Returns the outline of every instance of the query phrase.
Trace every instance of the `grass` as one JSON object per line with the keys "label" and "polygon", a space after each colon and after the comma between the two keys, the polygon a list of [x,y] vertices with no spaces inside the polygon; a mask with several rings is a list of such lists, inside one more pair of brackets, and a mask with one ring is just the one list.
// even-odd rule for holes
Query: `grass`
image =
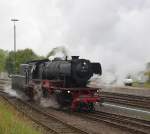
{"label": "grass", "polygon": [[36,130],[35,126],[34,128],[33,126],[33,122],[32,122],[25,117],[20,113],[18,112],[11,106],[1,98],[0,99],[0,134],[41,134],[42,132],[42,130]]}

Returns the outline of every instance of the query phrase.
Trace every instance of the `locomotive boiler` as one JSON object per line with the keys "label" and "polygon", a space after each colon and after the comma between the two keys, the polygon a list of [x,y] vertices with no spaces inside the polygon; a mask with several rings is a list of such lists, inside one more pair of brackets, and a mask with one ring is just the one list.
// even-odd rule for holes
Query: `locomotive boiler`
{"label": "locomotive boiler", "polygon": [[53,60],[43,59],[45,60],[38,60],[30,61],[25,64],[21,64],[20,69],[20,74],[18,75],[13,75],[12,78],[12,88],[15,89],[22,90],[28,95],[31,100],[35,99],[37,94],[40,92],[42,97],[49,97],[54,96],[57,102],[60,106],[61,108],[64,107],[71,108],[71,110],[79,110],[83,109],[90,110],[94,110],[94,103],[100,101],[100,97],[97,93],[98,89],[86,87],[87,84],[89,79],[94,75],[92,74],[97,74],[101,75],[102,73],[101,64],[99,63],[93,63],[86,59],[80,59],[79,56],[72,56],[71,60],[66,59],[64,60],[60,58],[56,58]]}

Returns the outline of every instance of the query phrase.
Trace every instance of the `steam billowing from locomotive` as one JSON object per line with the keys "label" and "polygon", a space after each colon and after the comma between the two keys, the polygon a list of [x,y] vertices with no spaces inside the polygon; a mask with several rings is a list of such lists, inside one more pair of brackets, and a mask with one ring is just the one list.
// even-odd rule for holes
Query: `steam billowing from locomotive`
{"label": "steam billowing from locomotive", "polygon": [[68,56],[68,53],[65,47],[61,46],[57,47],[56,47],[51,50],[47,55],[47,59],[48,58],[52,56],[56,56],[57,53],[60,52],[62,53],[64,57]]}

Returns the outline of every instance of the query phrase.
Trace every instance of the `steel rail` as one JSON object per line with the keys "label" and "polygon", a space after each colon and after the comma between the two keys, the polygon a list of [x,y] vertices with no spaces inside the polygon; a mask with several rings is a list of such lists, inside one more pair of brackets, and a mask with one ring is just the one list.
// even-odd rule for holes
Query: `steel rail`
{"label": "steel rail", "polygon": [[[120,115],[113,114],[111,113],[102,112],[98,111],[100,112],[88,113],[74,113],[74,114],[79,116],[82,118],[84,118],[100,122],[103,122],[108,123],[114,126],[133,132],[137,134],[149,134],[150,130],[150,121],[147,121],[139,119],[129,117]],[[31,104],[27,102],[23,101],[18,101],[21,103],[25,106],[27,106],[34,111],[36,111],[42,115],[46,116],[48,118],[55,119],[53,120],[58,120],[57,118],[52,115],[50,115],[45,112],[44,112],[40,109],[38,109]],[[131,101],[133,97],[133,95],[129,95],[123,94],[123,97],[118,93],[114,93],[118,95],[115,96],[115,98],[119,97],[117,98],[123,99],[124,96],[124,101],[125,99],[125,98],[129,101]],[[33,121],[36,122],[42,126],[54,132],[54,133],[58,133],[58,132],[50,128],[43,126],[46,124],[41,124],[42,122],[37,119],[34,118]],[[78,130],[74,132],[79,133],[83,133],[87,134],[89,132],[86,132],[68,124],[66,125],[71,128],[75,128],[75,130]],[[16,104],[17,103],[12,104],[13,106],[24,114],[26,115],[27,113],[21,110],[19,106],[13,104]],[[134,98],[136,101],[141,99],[141,96],[135,96],[135,98]],[[144,98],[142,97],[144,101],[149,101],[150,98],[146,97]],[[15,98],[9,100],[6,96],[6,101],[7,99],[10,104],[14,101],[11,101]],[[107,93],[107,97],[111,96],[113,94],[111,93]],[[34,117],[27,115],[28,117],[32,119]],[[65,123],[64,122],[59,120],[59,122]],[[104,94],[102,93],[102,98]],[[127,104],[126,102],[123,103]]]}
{"label": "steel rail", "polygon": [[91,113],[75,113],[75,115],[80,116],[82,118],[83,118],[99,122],[104,122],[111,125],[121,129],[126,130],[133,133],[140,134],[149,134],[150,130],[150,121],[147,121],[139,119],[128,117],[126,116],[118,115],[110,113],[98,111]]}
{"label": "steel rail", "polygon": [[[12,97],[9,97],[5,94],[1,92],[0,91],[1,96],[10,104],[16,109],[20,112],[22,113],[29,118],[34,122],[53,133],[58,134],[64,133],[79,134],[89,134],[89,133],[76,127],[69,124],[61,120],[56,117],[55,117],[52,115],[42,111],[43,110],[35,107],[31,104],[20,99]],[[30,113],[31,111],[34,112],[33,115]],[[34,113],[37,116],[35,117],[34,118]]]}
{"label": "steel rail", "polygon": [[131,106],[143,108],[148,109],[150,109],[150,97],[140,96],[128,94],[109,92],[101,92],[101,97],[104,101],[105,102],[109,102],[119,104],[125,105],[129,105]]}

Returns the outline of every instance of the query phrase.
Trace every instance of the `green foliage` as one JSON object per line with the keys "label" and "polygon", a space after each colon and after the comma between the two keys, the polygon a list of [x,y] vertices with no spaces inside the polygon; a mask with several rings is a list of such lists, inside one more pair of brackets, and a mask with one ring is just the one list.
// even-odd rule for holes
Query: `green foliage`
{"label": "green foliage", "polygon": [[5,70],[5,63],[8,52],[1,49],[0,50],[0,72],[6,71]]}
{"label": "green foliage", "polygon": [[146,65],[146,70],[149,70],[150,72],[150,63],[149,61]]}
{"label": "green foliage", "polygon": [[146,70],[144,74],[147,76],[148,76],[148,78],[147,82],[150,83],[150,63],[149,61],[146,65]]}
{"label": "green foliage", "polygon": [[150,83],[148,82],[141,83],[136,81],[137,82],[133,82],[133,87],[137,87],[150,88]]}
{"label": "green foliage", "polygon": [[[32,50],[33,49],[26,49],[22,50],[18,50],[16,53],[16,64],[14,60],[15,58],[15,53],[13,51],[9,52],[8,56],[6,60],[6,66],[5,64],[6,70],[7,70],[9,74],[14,73],[15,73],[15,70],[18,74],[19,70],[19,68],[20,64],[25,63],[28,61],[37,59],[41,59],[44,57],[41,57],[35,54]],[[16,65],[16,69],[15,68]]]}
{"label": "green foliage", "polygon": [[16,69],[18,73],[19,70],[19,66],[21,63],[25,63],[30,60],[34,60],[38,58],[38,56],[30,49],[27,49],[23,50],[18,50],[16,54]]}
{"label": "green foliage", "polygon": [[14,63],[14,52],[11,51],[11,53],[10,51],[6,59],[5,64],[5,68],[8,73],[13,73],[15,69],[14,66],[15,68]]}

